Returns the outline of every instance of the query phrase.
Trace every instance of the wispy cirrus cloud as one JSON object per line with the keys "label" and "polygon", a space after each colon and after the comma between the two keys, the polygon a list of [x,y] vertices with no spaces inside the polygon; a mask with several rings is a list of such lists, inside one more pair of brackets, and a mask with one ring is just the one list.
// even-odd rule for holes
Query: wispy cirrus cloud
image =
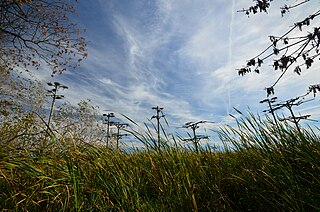
{"label": "wispy cirrus cloud", "polygon": [[[87,31],[89,57],[78,70],[67,72],[57,78],[70,87],[66,95],[70,101],[75,102],[80,99],[90,98],[103,109],[109,109],[125,114],[140,123],[145,121],[153,115],[152,107],[158,105],[164,108],[172,125],[180,126],[187,121],[209,120],[224,123],[230,123],[229,113],[235,113],[233,107],[246,111],[249,105],[253,111],[262,111],[265,106],[257,103],[266,97],[263,89],[273,83],[281,73],[275,72],[271,66],[272,60],[266,61],[260,75],[252,73],[244,77],[237,76],[237,68],[241,68],[245,64],[247,59],[254,57],[270,44],[268,40],[268,35],[281,35],[289,29],[295,22],[303,18],[316,8],[306,7],[282,18],[279,11],[280,3],[274,2],[269,14],[258,14],[249,18],[244,14],[235,11],[253,4],[245,0],[235,0],[231,1],[219,0],[212,1],[206,0],[193,1],[189,0],[125,1],[117,0],[101,1],[82,1],[79,5],[79,22]],[[291,72],[277,85],[277,94],[281,100],[303,94],[306,90],[306,85],[320,83],[315,79],[320,79],[319,73],[315,72],[316,66],[302,74],[303,80]],[[318,9],[320,3],[313,3]],[[315,109],[310,109],[314,114]]]}

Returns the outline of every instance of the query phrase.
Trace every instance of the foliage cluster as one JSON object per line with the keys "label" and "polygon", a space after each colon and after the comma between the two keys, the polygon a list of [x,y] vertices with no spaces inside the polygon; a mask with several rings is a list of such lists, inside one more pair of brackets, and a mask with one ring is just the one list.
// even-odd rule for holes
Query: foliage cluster
{"label": "foliage cluster", "polygon": [[[271,86],[265,88],[267,96],[275,94],[275,87],[284,76],[287,75],[289,70],[291,70],[298,75],[301,75],[304,71],[312,67],[314,63],[319,57],[320,33],[319,27],[316,21],[320,14],[320,11],[315,8],[316,11],[303,19],[296,22],[288,31],[283,34],[278,36],[272,35],[269,36],[270,41],[270,45],[260,53],[247,61],[246,65],[238,69],[238,75],[243,76],[253,71],[258,74],[260,73],[263,65],[268,59],[273,58],[272,68],[276,71],[280,71],[279,76]],[[247,9],[240,10],[237,12],[245,12],[249,17],[249,14],[255,14],[259,12],[267,12],[271,4],[272,0],[254,0],[255,4]],[[284,5],[281,9],[282,16],[293,9],[309,2],[311,0],[302,0],[300,1],[296,1],[291,5]],[[320,91],[320,85],[310,85],[309,88],[308,93],[313,92],[315,94]]]}
{"label": "foliage cluster", "polygon": [[5,0],[0,2],[0,60],[2,65],[11,71],[20,68],[28,72],[32,68],[38,68],[44,64],[52,68],[52,74],[59,72],[61,73],[67,69],[74,68],[78,66],[82,59],[87,57],[85,40],[81,35],[81,30],[70,20],[71,15],[76,13],[74,5],[71,0],[59,0],[55,1],[47,0]]}

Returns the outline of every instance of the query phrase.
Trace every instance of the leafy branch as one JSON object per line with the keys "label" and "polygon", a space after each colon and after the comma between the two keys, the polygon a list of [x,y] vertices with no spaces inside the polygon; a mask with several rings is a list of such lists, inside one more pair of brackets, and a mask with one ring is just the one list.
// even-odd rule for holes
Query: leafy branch
{"label": "leafy branch", "polygon": [[75,14],[76,10],[70,0],[65,1],[61,0],[54,1],[46,0],[22,0],[20,1],[6,0],[0,2],[0,33],[1,37],[0,46],[0,61],[8,70],[12,70],[18,66],[28,71],[30,67],[39,68],[42,64],[46,64],[52,68],[52,74],[61,73],[67,69],[73,68],[77,67],[82,60],[87,57],[86,46],[85,39],[80,34],[80,30],[74,22],[73,24],[69,18],[69,14]]}
{"label": "leafy branch", "polygon": [[[319,57],[320,33],[320,27],[315,27],[312,32],[308,32],[302,36],[290,36],[296,29],[303,30],[303,27],[310,26],[312,21],[320,15],[320,10],[301,21],[294,24],[295,25],[280,37],[274,36],[269,36],[271,44],[264,50],[259,54],[253,58],[249,60],[245,66],[237,70],[239,75],[243,76],[248,73],[252,72],[252,69],[256,73],[260,73],[260,69],[265,60],[273,56],[280,56],[274,60],[272,66],[275,71],[280,70],[281,72],[280,76],[277,79],[271,86],[266,88],[267,96],[274,94],[274,88],[292,66],[295,64],[294,73],[300,75],[304,67],[308,70],[313,64],[315,59]],[[310,89],[314,91],[316,89]]]}
{"label": "leafy branch", "polygon": [[[268,13],[268,9],[270,8],[270,5],[273,0],[253,0],[254,3],[255,1],[255,5],[251,6],[248,8],[247,9],[243,8],[242,10],[238,10],[237,12],[244,12],[249,18],[250,14],[256,14],[259,12],[263,12]],[[282,16],[288,12],[292,9],[302,5],[310,1],[311,0],[304,0],[300,2],[292,5],[288,5],[286,4],[282,7],[280,8]]]}

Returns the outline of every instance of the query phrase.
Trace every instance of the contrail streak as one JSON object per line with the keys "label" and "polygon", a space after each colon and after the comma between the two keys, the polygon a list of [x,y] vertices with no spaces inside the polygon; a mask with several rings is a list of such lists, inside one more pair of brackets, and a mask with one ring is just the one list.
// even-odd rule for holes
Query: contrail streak
{"label": "contrail streak", "polygon": [[[234,13],[234,0],[232,0],[231,14],[231,18],[229,26],[229,53],[228,64],[228,68],[231,68],[232,58],[232,41],[233,31]],[[227,110],[229,114],[230,111],[231,105],[230,86],[230,81],[228,81],[227,89],[228,93],[228,106]],[[229,79],[231,78],[230,74],[232,74],[231,70],[228,70],[229,75]]]}

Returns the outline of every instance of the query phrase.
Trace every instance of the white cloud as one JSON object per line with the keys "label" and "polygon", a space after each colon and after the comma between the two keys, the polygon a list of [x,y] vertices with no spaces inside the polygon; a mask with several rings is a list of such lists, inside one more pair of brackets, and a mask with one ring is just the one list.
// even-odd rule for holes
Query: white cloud
{"label": "white cloud", "polygon": [[[231,1],[219,0],[212,1],[206,0],[193,1],[187,0],[129,1],[102,1],[83,4],[89,4],[102,15],[101,19],[85,20],[93,25],[84,25],[90,33],[89,40],[89,58],[84,62],[79,70],[66,72],[59,78],[71,87],[66,96],[70,99],[83,99],[90,98],[104,109],[110,109],[127,115],[137,122],[142,123],[153,114],[151,107],[159,105],[164,108],[174,125],[180,125],[187,121],[208,120],[226,123],[233,121],[227,114],[234,112],[232,106],[246,111],[248,105],[259,112],[266,106],[257,103],[265,97],[264,88],[271,85],[276,80],[280,73],[273,70],[271,66],[272,58],[264,63],[260,75],[252,73],[244,77],[237,76],[236,68],[240,68],[245,64],[247,59],[254,57],[270,44],[268,39],[268,35],[280,35],[287,31],[292,24],[302,18],[315,8],[306,7],[302,10],[296,10],[281,18],[279,8],[281,4],[273,1],[269,14],[258,14],[249,18],[244,14],[235,11],[253,4],[245,0],[235,0]],[[276,89],[277,94],[282,99],[301,95],[307,88],[306,83],[317,84],[320,77],[315,67],[299,76],[289,73],[280,82]],[[278,24],[273,20],[280,20]]]}

